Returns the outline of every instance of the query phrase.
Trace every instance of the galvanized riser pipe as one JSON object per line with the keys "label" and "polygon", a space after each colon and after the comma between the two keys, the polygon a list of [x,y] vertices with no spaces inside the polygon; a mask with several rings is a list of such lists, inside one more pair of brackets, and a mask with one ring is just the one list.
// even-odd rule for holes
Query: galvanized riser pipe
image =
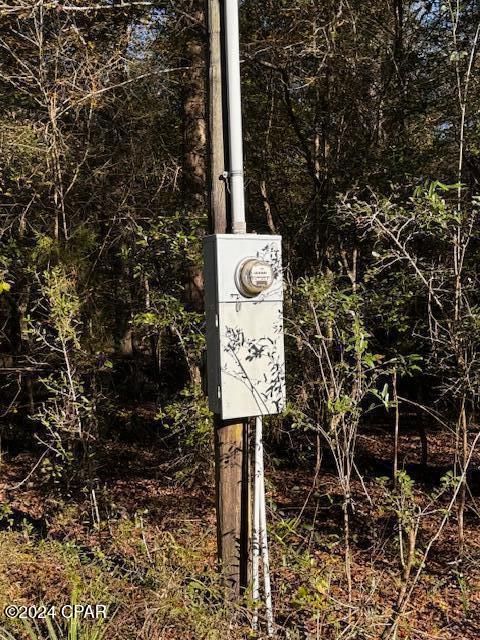
{"label": "galvanized riser pipe", "polygon": [[229,178],[231,201],[232,233],[246,233],[244,185],[242,117],[241,100],[240,52],[239,35],[239,13],[238,0],[225,0],[225,27],[227,90],[228,125],[229,147]]}

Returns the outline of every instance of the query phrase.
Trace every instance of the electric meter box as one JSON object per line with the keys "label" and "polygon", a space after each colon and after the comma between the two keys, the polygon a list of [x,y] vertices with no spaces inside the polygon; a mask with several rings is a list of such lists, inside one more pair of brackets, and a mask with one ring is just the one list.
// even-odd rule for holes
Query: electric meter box
{"label": "electric meter box", "polygon": [[280,236],[248,234],[214,234],[206,237],[204,241],[204,265],[206,320],[208,393],[210,409],[224,420],[280,413],[285,405],[285,373],[283,327],[283,281]]}

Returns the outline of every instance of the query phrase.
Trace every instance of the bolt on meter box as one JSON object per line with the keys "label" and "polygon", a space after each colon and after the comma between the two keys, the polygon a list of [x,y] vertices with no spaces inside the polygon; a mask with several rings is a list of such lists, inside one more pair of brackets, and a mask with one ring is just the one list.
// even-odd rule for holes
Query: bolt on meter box
{"label": "bolt on meter box", "polygon": [[204,241],[204,259],[208,393],[210,409],[224,420],[245,417],[280,413],[285,405],[285,371],[283,325],[283,280],[280,236],[248,234],[214,234],[206,237]]}

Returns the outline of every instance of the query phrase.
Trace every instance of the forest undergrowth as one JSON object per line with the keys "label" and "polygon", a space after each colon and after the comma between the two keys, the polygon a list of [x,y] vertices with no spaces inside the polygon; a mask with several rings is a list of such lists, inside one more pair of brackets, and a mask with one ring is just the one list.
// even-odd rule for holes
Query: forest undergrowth
{"label": "forest undergrowth", "polygon": [[[2,456],[2,498],[8,497],[8,509],[2,510],[0,552],[0,609],[8,605],[98,603],[109,605],[106,621],[80,621],[74,631],[66,620],[50,632],[43,622],[6,621],[0,631],[4,638],[166,639],[216,639],[255,638],[249,627],[251,603],[247,592],[242,605],[225,600],[216,566],[214,490],[212,468],[203,467],[201,473],[190,474],[190,461],[162,449],[161,442],[147,448],[133,438],[106,441],[99,455],[99,482],[95,500],[81,492],[57,498],[32,478],[16,490],[7,489],[24,479],[35,460],[31,452]],[[394,492],[387,477],[383,476],[386,433],[368,428],[360,437],[359,458],[363,477],[352,481],[351,551],[352,593],[348,594],[342,533],[342,491],[330,462],[326,458],[313,485],[312,470],[282,459],[271,445],[268,459],[267,492],[276,632],[278,638],[300,639],[379,638],[395,606],[404,581],[409,587],[448,504],[448,497],[437,497],[451,457],[448,438],[430,448],[429,467],[422,467],[418,434],[413,431],[401,435],[402,465],[418,478],[414,483],[404,471],[402,486]],[[477,638],[480,605],[480,540],[474,512],[466,517],[467,548],[459,562],[456,524],[448,520],[400,618],[396,637],[405,639],[438,638],[453,640]],[[405,559],[409,543],[399,537],[399,519],[427,510],[419,518],[410,576],[405,576]]]}

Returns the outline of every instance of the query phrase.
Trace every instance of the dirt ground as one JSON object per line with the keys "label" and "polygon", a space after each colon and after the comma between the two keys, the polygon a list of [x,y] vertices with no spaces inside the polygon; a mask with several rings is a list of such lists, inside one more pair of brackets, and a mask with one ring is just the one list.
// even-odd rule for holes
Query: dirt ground
{"label": "dirt ground", "polygon": [[[115,624],[105,625],[105,638],[254,638],[248,630],[248,605],[222,611],[213,595],[215,578],[215,511],[212,469],[189,474],[194,462],[194,454],[169,455],[160,447],[111,439],[99,453],[94,492],[77,490],[60,497],[34,468],[39,456],[34,451],[2,454],[0,485],[3,513],[0,523],[0,605],[69,602],[74,587],[82,597],[103,598],[115,605]],[[267,465],[267,479],[275,618],[278,638],[380,638],[406,577],[402,572],[398,521],[400,509],[418,519],[418,530],[411,573],[406,580],[411,596],[400,618],[397,639],[477,640],[480,635],[480,533],[476,494],[480,493],[478,452],[473,456],[463,555],[459,557],[455,510],[437,535],[452,493],[450,489],[438,498],[439,487],[453,460],[449,433],[428,432],[429,453],[427,468],[421,462],[420,438],[414,431],[401,435],[401,463],[414,482],[411,496],[403,496],[402,508],[392,494],[388,480],[378,480],[389,473],[391,438],[381,429],[361,430],[358,441],[358,472],[352,482],[352,509],[349,515],[351,555],[351,585],[347,582],[342,491],[327,453],[316,480],[311,465],[286,464],[271,447]],[[0,623],[16,638],[25,637],[25,630],[4,618]],[[33,637],[42,638],[40,626]]]}

